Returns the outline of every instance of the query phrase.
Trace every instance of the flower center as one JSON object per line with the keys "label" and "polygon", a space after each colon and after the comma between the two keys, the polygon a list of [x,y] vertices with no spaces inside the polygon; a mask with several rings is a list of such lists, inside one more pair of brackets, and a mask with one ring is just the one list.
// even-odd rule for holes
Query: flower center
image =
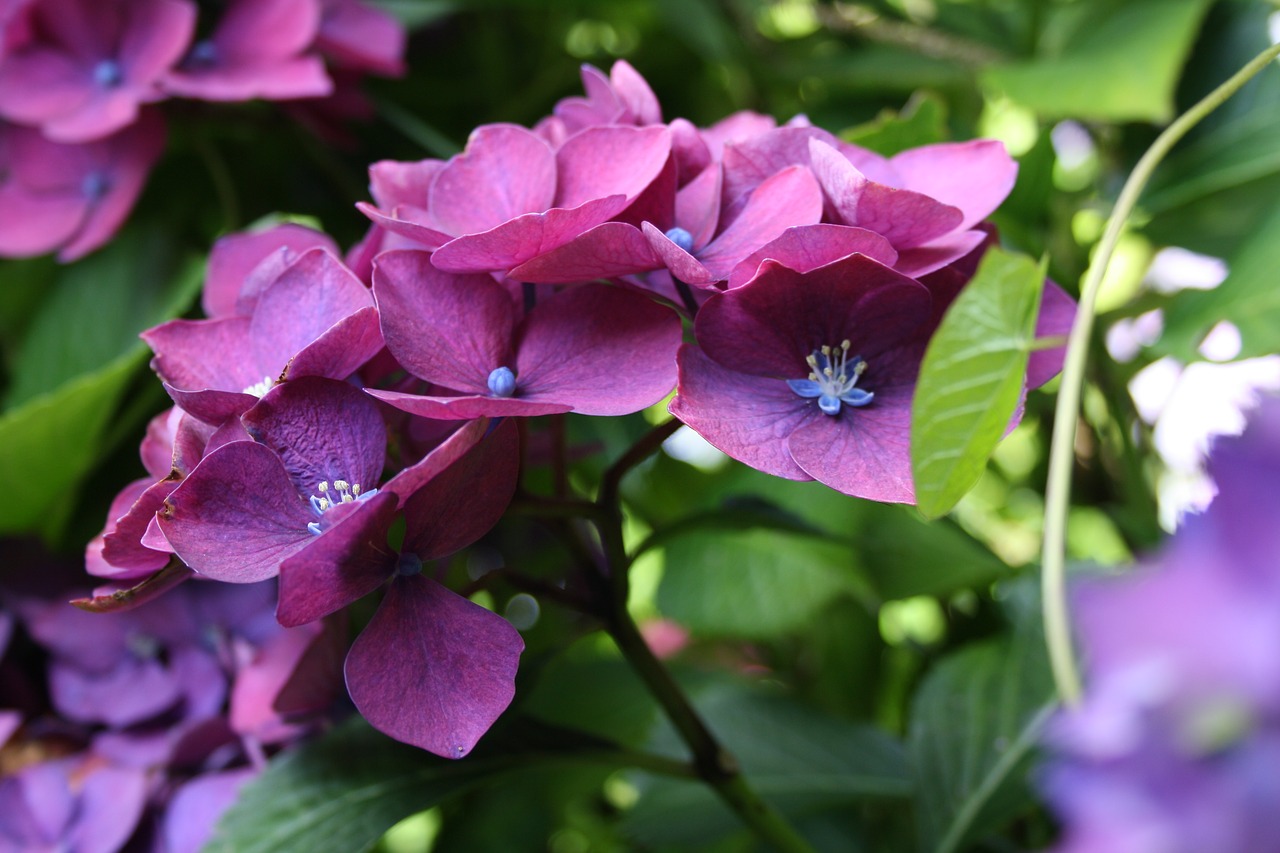
{"label": "flower center", "polygon": [[265,376],[261,381],[250,385],[244,388],[242,393],[249,394],[259,398],[263,396],[273,387],[274,381],[270,376]]}
{"label": "flower center", "polygon": [[113,88],[120,85],[123,81],[123,72],[119,62],[113,59],[103,59],[94,66],[92,73],[93,79],[96,84],[105,88]]}
{"label": "flower center", "polygon": [[[365,500],[378,493],[377,489],[363,491],[358,483],[352,484],[345,480],[337,479],[332,482],[322,481],[317,486],[318,495],[313,495],[309,498],[312,509],[316,516],[320,518],[334,506]],[[307,524],[309,532],[318,535],[323,531],[319,521]]]}
{"label": "flower center", "polygon": [[678,246],[679,248],[688,253],[693,253],[694,241],[692,234],[685,229],[677,226],[665,232],[665,236]]}
{"label": "flower center", "polygon": [[504,398],[512,397],[516,389],[516,380],[515,373],[509,368],[504,365],[493,370],[489,375],[487,381],[487,386],[493,396]]}
{"label": "flower center", "polygon": [[194,44],[182,64],[185,68],[198,69],[208,68],[217,64],[219,53],[217,46],[210,40],[203,40]]}
{"label": "flower center", "polygon": [[799,396],[805,398],[817,398],[819,407],[823,413],[832,416],[839,415],[843,403],[857,408],[865,406],[873,400],[875,394],[856,387],[859,378],[866,369],[868,363],[859,356],[849,357],[850,341],[845,339],[839,347],[823,346],[805,358],[810,370],[807,380],[787,380],[788,386]]}
{"label": "flower center", "polygon": [[104,197],[110,188],[110,181],[106,174],[98,170],[85,175],[81,182],[81,193],[91,201],[96,201]]}

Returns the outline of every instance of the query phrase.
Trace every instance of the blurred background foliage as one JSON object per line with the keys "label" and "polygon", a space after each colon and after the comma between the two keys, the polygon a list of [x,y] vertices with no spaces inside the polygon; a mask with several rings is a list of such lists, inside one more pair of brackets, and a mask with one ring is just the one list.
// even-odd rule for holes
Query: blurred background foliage
{"label": "blurred background foliage", "polygon": [[[147,418],[167,404],[135,333],[168,317],[196,311],[201,259],[216,236],[282,212],[320,224],[346,247],[368,227],[352,204],[365,197],[369,162],[451,156],[480,122],[535,123],[559,98],[580,93],[579,65],[629,60],[657,92],[665,115],[707,125],[738,109],[797,115],[886,154],[920,144],[985,135],[1002,139],[1022,164],[1017,188],[995,218],[1006,245],[1048,261],[1050,276],[1073,294],[1122,180],[1162,126],[1271,42],[1277,4],[1263,0],[652,0],[381,0],[412,29],[406,77],[368,82],[364,121],[335,121],[304,104],[173,105],[168,151],[125,230],[110,246],[69,267],[44,259],[0,262],[0,535],[42,537],[52,550],[74,554],[99,530],[112,494],[140,470],[133,451]],[[627,481],[630,545],[646,549],[637,564],[633,610],[654,630],[676,629],[684,640],[673,666],[755,783],[824,851],[1007,850],[1044,847],[1054,832],[1026,783],[1033,742],[1050,698],[1033,579],[1038,552],[1052,387],[1028,396],[1024,422],[1002,443],[981,482],[948,517],[928,524],[912,509],[859,502],[815,485],[777,480],[677,443]],[[676,742],[609,640],[553,603],[495,585],[476,599],[529,623],[516,706],[466,765],[449,765],[392,744],[358,724],[339,730],[323,748],[279,762],[226,824],[230,850],[428,849],[481,851],[752,850],[753,842],[701,787],[593,759],[591,735],[678,756]],[[1127,388],[1139,370],[1162,356],[1197,361],[1208,329],[1226,318],[1240,333],[1230,360],[1280,351],[1280,71],[1272,67],[1196,130],[1157,172],[1107,279],[1083,415],[1068,551],[1082,566],[1117,566],[1160,540],[1159,486],[1169,472]],[[587,452],[573,473],[585,490],[647,423],[570,418],[571,435]],[[1228,276],[1215,290],[1153,287],[1151,259],[1169,245],[1225,259]],[[520,568],[555,583],[562,554],[526,547],[531,531],[516,520],[488,543],[500,554],[530,553]],[[1160,309],[1164,332],[1121,362],[1101,343],[1111,328]],[[350,793],[370,781],[348,771],[353,755],[377,755],[376,783],[405,778],[374,814]],[[294,831],[267,848],[250,843],[287,818]],[[353,827],[334,848],[333,823]]]}

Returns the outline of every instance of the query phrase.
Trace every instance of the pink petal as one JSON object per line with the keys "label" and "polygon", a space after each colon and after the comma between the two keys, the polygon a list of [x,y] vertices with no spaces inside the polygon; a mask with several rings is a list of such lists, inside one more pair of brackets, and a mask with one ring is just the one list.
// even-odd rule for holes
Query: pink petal
{"label": "pink petal", "polygon": [[673,311],[631,291],[605,285],[590,284],[566,290],[540,303],[527,317],[515,368],[520,396],[533,401],[546,400],[570,404],[577,413],[597,415],[620,415],[634,412],[660,401],[675,385],[675,353],[681,341],[681,322]]}
{"label": "pink petal", "polygon": [[338,247],[328,235],[297,224],[285,223],[262,231],[235,233],[219,239],[210,252],[202,297],[202,302],[206,316],[217,317],[251,312],[257,295],[245,304],[237,304],[243,290],[249,285],[256,292],[279,275],[287,265],[308,249],[322,247],[337,255]]}
{"label": "pink petal", "polygon": [[987,235],[980,230],[956,231],[937,238],[925,245],[905,249],[899,254],[897,262],[890,265],[903,274],[915,278],[934,272],[967,255],[983,243]]}
{"label": "pink petal", "polygon": [[[1074,320],[1077,306],[1074,300],[1059,286],[1051,280],[1045,281],[1035,335],[1039,338],[1068,335]],[[1030,354],[1027,368],[1026,385],[1028,389],[1038,388],[1061,371],[1065,354],[1065,343],[1058,347],[1034,351]]]}
{"label": "pink petal", "polygon": [[552,207],[556,189],[556,158],[550,147],[533,133],[517,125],[495,124],[482,126],[471,133],[465,152],[453,158],[435,174],[430,190],[429,207],[431,219],[443,231],[454,236],[484,232],[523,214],[540,212]]}
{"label": "pink petal", "polygon": [[556,152],[557,184],[554,206],[558,208],[574,208],[591,201],[614,195],[622,195],[629,202],[640,194],[659,175],[667,161],[671,146],[671,134],[664,126],[637,128],[621,126],[590,127],[570,139]]}
{"label": "pink petal", "polygon": [[373,389],[367,389],[367,393],[398,409],[418,416],[440,420],[469,420],[477,418],[532,417],[551,414],[562,414],[574,410],[569,403],[515,398],[503,398],[474,395],[449,397],[443,396],[427,396]]}
{"label": "pink petal", "polygon": [[424,224],[428,218],[426,212],[418,208],[401,204],[394,209],[394,215],[387,215],[377,208],[365,202],[357,202],[356,207],[378,226],[418,244],[427,249],[436,249],[452,240],[452,236]]}
{"label": "pink petal", "polygon": [[613,88],[637,125],[651,125],[660,124],[662,120],[660,105],[656,96],[649,85],[636,69],[624,60],[617,60],[611,68],[610,78]]}
{"label": "pink petal", "polygon": [[509,363],[517,308],[507,291],[488,275],[456,275],[436,269],[433,256],[413,250],[382,253],[375,262],[374,291],[380,313],[383,337],[390,352],[415,376],[457,391],[487,394],[490,371]]}
{"label": "pink petal", "polygon": [[1013,188],[1019,167],[1000,141],[980,139],[957,143],[942,143],[906,150],[891,158],[891,166],[903,179],[901,186],[929,196],[963,211],[962,229],[971,228],[995,210]]}
{"label": "pink petal", "polygon": [[606,222],[588,230],[568,243],[532,259],[511,270],[508,276],[518,281],[549,284],[564,284],[616,277],[655,269],[661,265],[648,240],[635,226],[621,222]]}
{"label": "pink petal", "polygon": [[822,191],[810,170],[802,165],[787,168],[768,178],[753,191],[736,219],[709,244],[698,253],[698,258],[718,281],[727,280],[733,268],[748,255],[778,236],[789,227],[819,223],[824,209]]}
{"label": "pink petal", "polygon": [[899,255],[884,237],[866,229],[828,224],[816,224],[788,228],[780,236],[752,254],[735,267],[729,278],[728,289],[740,287],[755,277],[760,266],[766,260],[772,260],[796,272],[807,272],[858,252],[885,266],[892,268]]}
{"label": "pink petal", "polygon": [[675,279],[687,284],[699,287],[712,287],[720,280],[692,254],[686,251],[650,223],[645,222],[641,228],[652,250]]}
{"label": "pink petal", "polygon": [[514,679],[524,640],[505,620],[420,575],[396,578],[374,617],[352,647],[345,666],[348,690],[359,711],[374,727],[396,739],[451,759],[466,756],[514,697]]}
{"label": "pink petal", "polygon": [[719,164],[711,164],[679,190],[676,199],[676,224],[688,231],[693,238],[693,247],[698,250],[712,240],[719,223],[722,171]]}

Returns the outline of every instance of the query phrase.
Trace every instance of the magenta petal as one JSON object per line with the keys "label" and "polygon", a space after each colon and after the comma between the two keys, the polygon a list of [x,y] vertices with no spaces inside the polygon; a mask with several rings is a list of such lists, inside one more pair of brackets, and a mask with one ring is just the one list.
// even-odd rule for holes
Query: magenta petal
{"label": "magenta petal", "polygon": [[636,69],[624,60],[617,60],[611,68],[610,79],[617,96],[625,105],[637,125],[658,124],[662,122],[660,105],[656,96],[649,85]]}
{"label": "magenta petal", "polygon": [[514,698],[514,679],[524,642],[517,631],[505,620],[420,575],[396,578],[367,628],[355,642],[347,658],[345,668],[348,690],[359,711],[374,727],[396,739],[444,757],[461,758],[467,754]]}
{"label": "magenta petal", "polygon": [[406,534],[404,551],[413,553],[426,560],[444,557],[478,540],[498,522],[511,500],[517,484],[520,458],[519,432],[515,423],[509,420],[499,424],[492,433],[467,450],[463,455],[424,484],[405,503]]}
{"label": "magenta petal", "polygon": [[517,307],[507,291],[488,275],[460,275],[439,271],[426,252],[397,251],[380,254],[374,266],[374,289],[387,348],[415,376],[457,391],[488,394],[487,380],[491,371],[508,363]]}
{"label": "magenta petal", "polygon": [[589,127],[570,139],[555,153],[558,172],[555,208],[573,208],[607,196],[622,195],[629,202],[634,199],[657,178],[667,161],[671,146],[671,133],[663,126],[639,128],[620,126]]}
{"label": "magenta petal", "polygon": [[[370,192],[376,203],[377,208],[394,209],[401,205],[410,205],[423,210],[424,217],[431,184],[436,174],[446,165],[445,161],[433,158],[411,162],[391,161],[379,161],[369,166]],[[441,235],[446,241],[450,235]]]}
{"label": "magenta petal", "polygon": [[167,853],[199,853],[212,836],[219,817],[235,802],[241,788],[259,773],[254,767],[243,767],[235,769],[203,774],[184,783],[173,793],[164,810],[163,825],[163,850]]}
{"label": "magenta petal", "polygon": [[6,59],[0,67],[0,117],[25,125],[40,125],[56,117],[76,110],[90,97],[91,89],[83,68],[64,53],[38,48],[24,52],[18,52]]}
{"label": "magenta petal", "polygon": [[679,393],[670,406],[671,413],[713,445],[732,457],[764,472],[792,480],[813,479],[792,458],[786,447],[786,436],[812,417],[825,417],[796,395],[782,379],[751,376],[725,368],[708,358],[696,347],[685,345],[679,351]]}
{"label": "magenta petal", "polygon": [[964,217],[961,210],[914,191],[895,188],[869,180],[848,161],[846,157],[830,145],[816,140],[810,142],[810,155],[812,167],[839,219],[843,224],[867,228],[883,235],[899,250],[919,246],[959,228]]}
{"label": "magenta petal", "polygon": [[719,164],[711,164],[700,172],[677,192],[675,206],[676,224],[688,231],[693,239],[693,246],[698,249],[710,242],[719,223],[720,213],[720,197],[722,189],[722,170]]}
{"label": "magenta petal", "polygon": [[662,232],[650,223],[646,222],[642,226],[642,230],[651,248],[671,274],[673,278],[683,283],[700,287],[713,287],[718,280],[715,275],[694,256],[676,244]]}
{"label": "magenta petal", "polygon": [[551,284],[564,284],[616,277],[652,270],[662,265],[644,235],[634,226],[621,222],[607,222],[593,227],[570,242],[512,269],[509,274],[511,278],[524,282]]}
{"label": "magenta petal", "polygon": [[553,206],[556,189],[556,157],[547,143],[527,129],[511,124],[483,125],[472,132],[464,153],[453,158],[435,174],[431,185],[429,207],[431,219],[444,231],[454,236],[486,231],[520,215],[544,211]]}
{"label": "magenta petal", "polygon": [[432,263],[441,270],[458,273],[507,271],[567,243],[580,234],[620,213],[627,206],[628,198],[622,195],[611,195],[591,200],[572,208],[554,208],[542,213],[524,214],[485,232],[459,237],[441,246],[432,256]]}
{"label": "magenta petal", "polygon": [[281,382],[311,376],[344,379],[352,375],[384,348],[378,311],[370,304],[339,320],[291,358],[282,374]]}
{"label": "magenta petal", "polygon": [[296,224],[286,223],[259,232],[231,234],[218,240],[210,251],[202,299],[205,314],[210,317],[227,316],[251,312],[253,304],[237,305],[250,275],[271,281],[282,272],[285,265],[306,250],[317,247],[325,248],[336,255],[339,249],[328,235]]}
{"label": "magenta petal", "polygon": [[230,443],[206,457],[170,496],[158,518],[158,526],[181,559],[196,572],[218,580],[236,583],[249,583],[275,576],[281,561],[299,550],[314,537],[306,527],[314,519],[275,452],[259,444],[244,441]]}
{"label": "magenta petal", "polygon": [[491,417],[533,417],[551,414],[562,414],[574,410],[570,403],[549,401],[470,395],[453,397],[416,395],[407,393],[367,389],[367,393],[398,409],[418,416],[440,420],[468,420]]}
{"label": "magenta petal", "polygon": [[914,503],[914,491],[911,473],[910,446],[911,398],[915,385],[875,386],[875,400],[864,408],[845,407],[838,416],[819,415],[794,431],[785,442],[796,463],[814,478],[845,494],[883,502]]}
{"label": "magenta petal", "polygon": [[807,272],[856,253],[862,254],[888,267],[893,267],[899,256],[884,236],[862,228],[829,224],[816,224],[790,227],[778,237],[750,255],[735,267],[728,280],[728,289],[739,288],[755,277],[764,260],[772,260],[796,272]]}
{"label": "magenta petal", "polygon": [[915,278],[934,272],[967,255],[979,246],[987,238],[987,234],[979,230],[957,231],[930,241],[927,245],[904,249],[899,255],[897,262],[889,264],[905,275]]}
{"label": "magenta petal", "polygon": [[711,243],[698,252],[698,257],[717,280],[727,280],[734,267],[748,255],[780,235],[787,227],[815,224],[823,217],[823,193],[810,169],[802,166],[792,166],[770,177],[752,192],[741,212]]}
{"label": "magenta petal", "polygon": [[890,161],[892,168],[903,178],[902,186],[963,210],[963,220],[958,227],[964,229],[971,228],[995,210],[1014,187],[1019,166],[1009,155],[1002,142],[980,139],[957,143],[943,143],[910,149],[894,156]]}
{"label": "magenta petal", "polygon": [[386,536],[397,508],[397,495],[380,489],[377,494],[365,500],[352,512],[281,563],[277,619],[284,626],[297,626],[312,622],[338,610],[372,591],[387,580],[395,570],[396,558],[387,545]]}
{"label": "magenta petal", "polygon": [[[289,360],[315,342],[339,321],[374,305],[372,294],[338,258],[323,249],[315,248],[304,253],[260,294],[248,331],[248,341],[253,362],[261,374],[255,381],[259,381],[265,376],[275,377],[284,370]],[[336,352],[332,359],[339,367],[351,363],[344,352]],[[356,366],[373,354],[356,353]],[[345,378],[348,372],[332,378]]]}
{"label": "magenta petal", "polygon": [[286,382],[273,388],[242,417],[243,425],[256,440],[276,451],[300,494],[311,494],[319,482],[346,481],[367,491],[377,488],[385,462],[386,428],[376,404],[359,389],[345,382],[317,377],[308,377]]}
{"label": "magenta petal", "polygon": [[104,673],[93,673],[55,662],[50,667],[50,693],[58,712],[68,718],[82,722],[98,722],[113,726],[127,726],[157,715],[174,705],[179,699],[178,687],[170,673],[156,661],[130,658]]}
{"label": "magenta petal", "polygon": [[[1039,338],[1069,335],[1076,313],[1076,303],[1063,289],[1051,280],[1046,280],[1042,296],[1035,334]],[[1061,346],[1032,352],[1029,356],[1025,386],[1030,389],[1038,388],[1062,370],[1066,350],[1065,343]]]}
{"label": "magenta petal", "polygon": [[142,536],[170,493],[175,489],[179,482],[176,478],[163,480],[149,486],[117,521],[114,529],[103,537],[102,559],[118,570],[106,576],[120,578],[134,578],[149,574],[162,568],[168,563],[170,556],[168,552],[149,549],[141,543]]}
{"label": "magenta petal", "polygon": [[569,403],[575,412],[593,415],[620,415],[638,411],[663,399],[675,384],[675,353],[681,342],[681,320],[672,310],[634,292],[606,285],[590,284],[566,290],[540,303],[527,317],[515,368],[519,395],[531,400]]}
{"label": "magenta petal", "polygon": [[421,245],[425,249],[432,250],[436,249],[453,239],[452,236],[423,224],[426,212],[402,204],[394,209],[394,215],[390,216],[367,202],[357,202],[356,207],[377,225],[392,233]]}

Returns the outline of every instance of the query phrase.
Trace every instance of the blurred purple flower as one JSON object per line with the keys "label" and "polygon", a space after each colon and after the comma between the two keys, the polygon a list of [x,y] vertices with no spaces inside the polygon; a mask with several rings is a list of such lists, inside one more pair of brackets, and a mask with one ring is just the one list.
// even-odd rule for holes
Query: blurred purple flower
{"label": "blurred purple flower", "polygon": [[45,139],[38,130],[0,123],[0,257],[29,257],[57,250],[59,261],[71,262],[106,243],[121,225],[141,192],[145,179],[164,147],[164,127],[158,113],[144,111],[137,122],[112,136],[83,144],[60,144]]}
{"label": "blurred purple flower", "polygon": [[1055,718],[1047,739],[1052,755],[1041,775],[1041,788],[1064,825],[1057,850],[1073,853],[1263,853],[1280,849],[1280,773],[1280,568],[1274,518],[1277,503],[1271,477],[1280,470],[1280,401],[1266,404],[1241,440],[1221,442],[1210,462],[1221,492],[1206,513],[1190,522],[1154,561],[1127,578],[1081,583],[1076,590],[1076,625],[1087,670],[1084,704]]}
{"label": "blurred purple flower", "polygon": [[142,816],[148,796],[147,774],[139,769],[115,767],[92,754],[34,764],[13,775],[0,777],[0,850],[28,853],[111,853],[121,849],[133,834]]}
{"label": "blurred purple flower", "polygon": [[91,0],[43,0],[32,8],[33,38],[0,60],[0,117],[39,129],[51,141],[67,143],[93,141],[125,128],[136,120],[140,104],[156,101],[165,97],[156,84],[186,51],[195,28],[196,8],[186,0],[118,0],[108,3]]}

